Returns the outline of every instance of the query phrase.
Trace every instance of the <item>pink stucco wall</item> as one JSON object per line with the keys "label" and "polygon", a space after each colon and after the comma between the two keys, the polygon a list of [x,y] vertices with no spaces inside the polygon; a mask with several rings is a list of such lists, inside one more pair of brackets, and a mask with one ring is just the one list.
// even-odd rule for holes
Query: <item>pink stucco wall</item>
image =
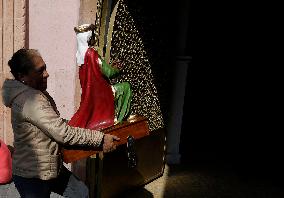
{"label": "pink stucco wall", "polygon": [[39,50],[46,64],[50,76],[48,80],[48,91],[54,99],[61,114],[61,117],[68,119],[74,114],[74,103],[75,85],[76,63],[75,52],[76,54],[76,37],[73,28],[78,25],[80,0],[76,0],[33,0],[29,0],[29,48],[34,48]]}

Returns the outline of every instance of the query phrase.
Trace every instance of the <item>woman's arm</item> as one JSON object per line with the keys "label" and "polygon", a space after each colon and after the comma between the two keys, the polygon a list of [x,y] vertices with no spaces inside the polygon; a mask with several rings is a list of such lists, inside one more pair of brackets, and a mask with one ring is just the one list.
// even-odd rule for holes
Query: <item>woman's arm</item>
{"label": "woman's arm", "polygon": [[37,127],[48,136],[52,139],[61,144],[70,145],[83,145],[97,147],[101,145],[103,138],[104,134],[101,132],[92,130],[69,126],[65,120],[59,117],[59,116],[54,110],[52,106],[46,97],[41,94],[35,94],[30,96],[25,103],[23,109],[23,114],[25,119]]}

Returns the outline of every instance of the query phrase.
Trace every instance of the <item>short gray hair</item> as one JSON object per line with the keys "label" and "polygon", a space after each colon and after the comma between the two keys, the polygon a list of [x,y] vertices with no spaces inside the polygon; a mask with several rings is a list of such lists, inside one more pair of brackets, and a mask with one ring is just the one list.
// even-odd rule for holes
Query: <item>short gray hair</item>
{"label": "short gray hair", "polygon": [[16,79],[18,80],[19,77],[18,74],[22,74],[25,75],[34,67],[33,58],[36,57],[41,56],[37,49],[28,49],[22,48],[13,54],[12,58],[8,61],[8,64],[11,70],[11,72],[15,78]]}

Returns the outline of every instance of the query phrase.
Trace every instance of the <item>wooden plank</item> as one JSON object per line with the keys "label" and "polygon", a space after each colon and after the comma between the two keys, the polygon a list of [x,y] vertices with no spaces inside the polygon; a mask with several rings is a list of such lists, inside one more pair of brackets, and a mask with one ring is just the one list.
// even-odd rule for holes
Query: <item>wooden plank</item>
{"label": "wooden plank", "polygon": [[[12,76],[10,73],[10,69],[8,65],[8,61],[11,57],[13,53],[14,49],[14,33],[13,29],[14,19],[14,1],[8,0],[3,0],[2,8],[3,8],[3,20],[2,24],[3,32],[2,37],[3,41],[2,46],[3,46],[2,51],[3,53],[2,58],[3,60],[2,65],[4,78],[11,78]],[[3,124],[4,136],[3,138],[7,145],[8,144],[12,144],[11,136],[12,132],[11,121],[11,114],[10,110],[6,107],[4,107],[3,116]]]}
{"label": "wooden plank", "polygon": [[3,30],[3,0],[1,0],[0,3],[0,31],[1,35],[0,40],[0,73],[2,78],[3,67],[2,69],[3,65],[3,48],[2,50],[3,46],[2,40]]}
{"label": "wooden plank", "polygon": [[[131,135],[135,138],[133,139],[139,139],[148,135],[149,135],[149,129],[148,125],[147,120],[145,117],[139,116],[135,116],[135,117],[127,121],[125,121],[119,124],[106,128],[101,131],[105,133],[106,134],[110,134],[118,136],[121,140],[114,143],[118,146],[127,143],[127,138],[130,134]],[[74,146],[70,147],[66,147],[63,151],[63,159],[65,163],[68,163],[76,161],[87,157],[95,154],[99,152],[100,151],[88,148],[76,148]]]}
{"label": "wooden plank", "polygon": [[99,49],[100,53],[99,54],[103,57],[104,57],[104,53],[103,49],[105,45],[106,28],[107,20],[106,22],[107,18],[108,12],[110,8],[109,2],[110,1],[106,0],[101,3],[103,3],[101,13],[101,18],[100,25],[101,23],[99,30],[100,28],[99,33]]}
{"label": "wooden plank", "polygon": [[[4,77],[3,70],[3,45],[2,41],[3,29],[2,30],[3,22],[3,0],[1,0],[0,3],[0,35],[1,33],[0,42],[0,86],[2,87]],[[2,102],[2,97],[0,97],[0,137],[3,141],[4,139],[4,130],[3,126],[4,112],[4,106]]]}
{"label": "wooden plank", "polygon": [[25,45],[26,24],[26,1],[24,0],[16,0],[18,1],[14,1],[14,45],[13,47],[15,52],[20,49],[24,47]]}
{"label": "wooden plank", "polygon": [[14,22],[14,1],[8,0],[4,0],[3,3],[3,71],[6,77],[11,76],[9,75],[10,71],[8,64],[8,60],[10,59],[13,54],[14,50],[14,26],[13,28]]}
{"label": "wooden plank", "polygon": [[113,30],[115,19],[117,12],[120,1],[121,0],[118,0],[116,3],[116,4],[111,14],[109,21],[107,37],[106,51],[105,55],[105,59],[107,62],[108,64],[110,61],[110,55],[111,45]]}
{"label": "wooden plank", "polygon": [[[4,31],[3,37],[5,34],[4,42],[6,43],[4,44],[8,46],[8,52],[5,56],[3,60],[4,60],[3,66],[4,72],[4,77],[3,81],[6,78],[13,78],[12,74],[10,73],[10,69],[7,63],[10,59],[14,52],[21,48],[23,48],[25,44],[26,10],[26,1],[24,0],[16,0],[18,1],[13,1],[14,3],[13,4],[9,1],[7,12],[4,17],[10,18],[5,20],[5,27],[9,27],[5,33]],[[5,137],[6,143],[11,145],[13,141],[13,134],[11,122],[11,112],[10,108],[8,108],[4,107],[4,123]],[[8,33],[9,37],[6,37]],[[5,50],[7,50],[6,47]]]}
{"label": "wooden plank", "polygon": [[[12,74],[10,73],[10,69],[8,65],[8,62],[15,51],[25,46],[26,26],[26,0],[19,0],[15,1],[7,0],[1,0],[0,8],[1,12],[0,29],[1,27],[0,52],[1,61],[0,76],[0,86],[2,87],[3,83],[6,78],[13,78]],[[8,144],[12,144],[13,140],[13,136],[11,122],[11,113],[10,109],[5,107],[0,98],[0,137]]]}

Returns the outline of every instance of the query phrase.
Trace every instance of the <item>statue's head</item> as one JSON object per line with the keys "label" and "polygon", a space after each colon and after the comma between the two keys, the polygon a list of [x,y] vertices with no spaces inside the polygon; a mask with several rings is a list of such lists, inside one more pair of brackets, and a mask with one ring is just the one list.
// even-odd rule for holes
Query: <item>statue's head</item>
{"label": "statue's head", "polygon": [[84,24],[77,27],[74,27],[74,30],[76,33],[77,34],[85,33],[85,35],[88,35],[87,42],[88,46],[92,46],[93,47],[97,46],[98,38],[98,33],[95,31],[96,27],[94,24]]}
{"label": "statue's head", "polygon": [[84,57],[88,47],[95,47],[97,46],[98,36],[96,32],[95,31],[95,25],[91,24],[84,24],[74,28],[75,33],[76,31],[77,43],[77,51],[76,56],[77,60],[77,64],[80,65],[84,64]]}

